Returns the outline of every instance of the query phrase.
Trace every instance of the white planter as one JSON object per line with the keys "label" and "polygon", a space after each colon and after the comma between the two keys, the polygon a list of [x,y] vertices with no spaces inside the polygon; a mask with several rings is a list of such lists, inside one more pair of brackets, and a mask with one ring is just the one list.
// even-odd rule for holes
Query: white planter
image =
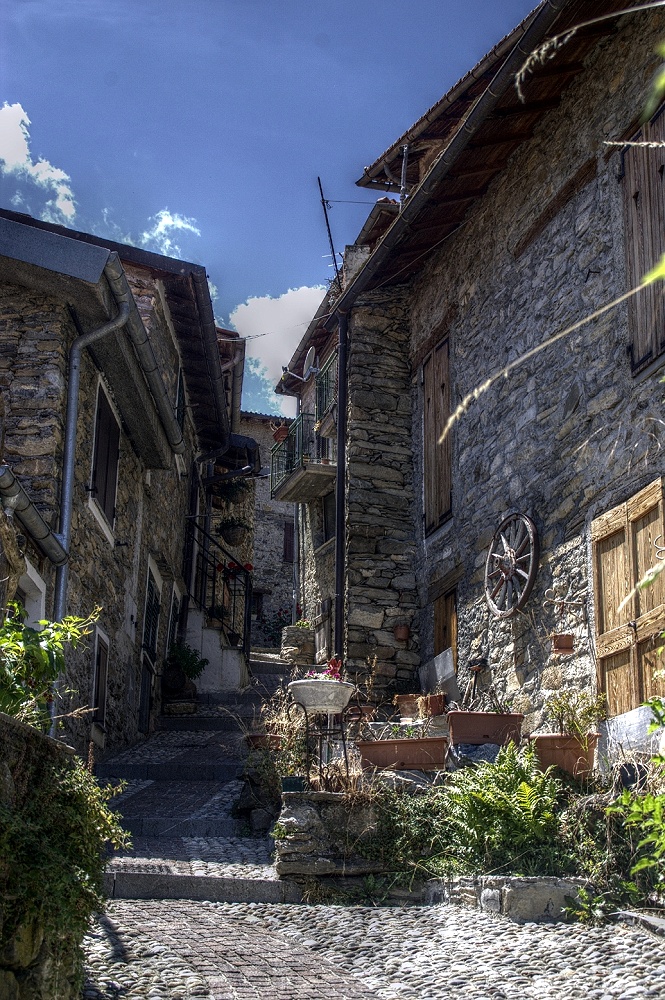
{"label": "white planter", "polygon": [[289,683],[288,688],[295,702],[303,707],[309,714],[317,713],[340,714],[347,705],[354,690],[354,685],[348,682],[323,679],[306,678]]}

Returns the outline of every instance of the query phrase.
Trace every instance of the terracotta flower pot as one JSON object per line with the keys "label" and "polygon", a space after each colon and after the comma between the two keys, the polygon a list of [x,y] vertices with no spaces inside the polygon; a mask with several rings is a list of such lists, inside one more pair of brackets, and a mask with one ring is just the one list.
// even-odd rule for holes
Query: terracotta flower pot
{"label": "terracotta flower pot", "polygon": [[446,699],[444,694],[431,694],[423,696],[423,699],[420,703],[425,716],[427,717],[443,715],[445,711]]}
{"label": "terracotta flower pot", "polygon": [[282,737],[278,734],[273,733],[251,732],[245,734],[245,738],[248,745],[253,749],[280,749],[282,744]]}
{"label": "terracotta flower pot", "polygon": [[401,624],[395,626],[393,630],[394,636],[397,641],[401,641],[405,642],[409,640],[410,630],[409,625],[405,624]]}
{"label": "terracotta flower pot", "polygon": [[363,769],[432,770],[441,770],[445,767],[448,745],[448,740],[444,737],[426,737],[418,739],[410,739],[357,741],[356,745],[361,755],[361,762]]}
{"label": "terracotta flower pot", "polygon": [[452,711],[447,714],[450,743],[454,744],[465,743],[473,745],[495,744],[504,745],[511,741],[519,743],[521,735],[521,727],[524,716],[518,713],[469,712],[459,711]]}
{"label": "terracotta flower pot", "polygon": [[288,688],[295,702],[306,710],[308,714],[318,713],[337,714],[341,713],[348,703],[354,690],[354,685],[348,682],[315,678],[305,678],[288,683]]}
{"label": "terracotta flower pot", "polygon": [[394,696],[393,701],[397,708],[401,717],[414,718],[418,717],[418,694],[398,694]]}
{"label": "terracotta flower pot", "polygon": [[559,734],[537,734],[532,737],[540,764],[543,770],[552,765],[576,777],[582,777],[593,770],[596,748],[599,737],[599,733],[590,733],[583,739],[579,737]]}
{"label": "terracotta flower pot", "polygon": [[273,433],[273,437],[276,443],[280,443],[284,441],[288,435],[288,426],[278,426]]}

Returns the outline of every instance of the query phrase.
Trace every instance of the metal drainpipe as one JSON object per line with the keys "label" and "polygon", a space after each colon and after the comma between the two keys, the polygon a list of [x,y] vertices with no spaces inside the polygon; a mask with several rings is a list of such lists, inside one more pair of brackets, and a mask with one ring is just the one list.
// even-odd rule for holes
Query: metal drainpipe
{"label": "metal drainpipe", "polygon": [[[57,537],[68,554],[70,545],[75,461],[77,419],[78,413],[81,357],[83,349],[125,325],[128,321],[130,309],[128,302],[122,302],[119,307],[117,315],[111,320],[96,329],[79,335],[73,342],[70,350],[67,403],[64,446],[60,511],[60,530]],[[54,605],[54,620],[59,621],[65,616],[66,608],[68,573],[68,564],[57,567],[56,574]]]}
{"label": "metal drainpipe", "polygon": [[[294,525],[293,556],[294,554],[292,585],[292,625],[299,619],[298,610],[298,605],[300,593],[300,539],[301,535],[300,528],[300,524],[301,504],[294,503],[293,521]],[[296,420],[301,412],[301,398],[299,394],[296,398]]]}
{"label": "metal drainpipe", "polygon": [[347,312],[339,312],[338,385],[337,442],[336,493],[336,535],[335,558],[335,608],[334,643],[337,657],[342,658],[344,649],[344,596],[346,536],[345,524],[346,438],[347,410],[347,366],[348,316]]}

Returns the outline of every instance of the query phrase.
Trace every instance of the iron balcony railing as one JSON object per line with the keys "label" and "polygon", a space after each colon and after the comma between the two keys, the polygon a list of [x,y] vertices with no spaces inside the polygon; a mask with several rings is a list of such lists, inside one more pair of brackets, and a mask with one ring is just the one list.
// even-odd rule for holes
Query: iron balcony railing
{"label": "iron balcony railing", "polygon": [[335,350],[326,361],[316,377],[316,399],[315,408],[316,422],[320,421],[337,401],[338,389],[338,357]]}
{"label": "iron balcony railing", "polygon": [[208,616],[221,621],[221,628],[232,647],[241,648],[248,657],[251,646],[252,569],[239,564],[230,552],[204,528],[205,516],[190,518],[188,522],[188,542],[187,549],[194,564],[192,598],[201,610],[205,611]]}
{"label": "iron balcony railing", "polygon": [[316,458],[316,437],[314,429],[315,418],[313,414],[301,413],[290,425],[287,437],[283,441],[276,444],[271,451],[271,491],[272,495],[278,489],[279,485],[295,471]]}

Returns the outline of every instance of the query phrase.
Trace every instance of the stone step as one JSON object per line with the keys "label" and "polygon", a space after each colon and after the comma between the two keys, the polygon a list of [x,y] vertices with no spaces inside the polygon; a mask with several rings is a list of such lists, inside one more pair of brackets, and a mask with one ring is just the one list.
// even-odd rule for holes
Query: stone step
{"label": "stone step", "polygon": [[176,837],[209,838],[213,837],[228,838],[237,836],[240,831],[238,822],[230,817],[218,818],[177,818],[170,816],[142,816],[128,817],[123,815],[122,826],[134,837],[145,837],[154,838],[158,840]]}
{"label": "stone step", "polygon": [[112,760],[97,765],[95,771],[98,778],[132,780],[204,782],[211,781],[226,783],[239,776],[242,771],[242,763],[238,761],[218,761],[210,763],[200,762],[185,762],[171,759],[162,761],[124,761]]}
{"label": "stone step", "polygon": [[[226,718],[217,714],[196,715],[185,718],[162,716],[158,719],[159,733],[172,733],[188,731],[218,733],[240,732],[242,728],[237,718]],[[247,719],[252,719],[250,714]]]}
{"label": "stone step", "polygon": [[277,660],[268,660],[251,658],[249,662],[250,671],[252,676],[259,674],[281,674],[287,676],[291,673],[293,666],[289,661]]}
{"label": "stone step", "polygon": [[122,899],[181,899],[216,902],[295,903],[303,902],[301,890],[295,883],[285,880],[238,877],[233,875],[227,876],[184,875],[153,871],[147,872],[119,870],[107,872],[104,880],[105,890],[109,898]]}

